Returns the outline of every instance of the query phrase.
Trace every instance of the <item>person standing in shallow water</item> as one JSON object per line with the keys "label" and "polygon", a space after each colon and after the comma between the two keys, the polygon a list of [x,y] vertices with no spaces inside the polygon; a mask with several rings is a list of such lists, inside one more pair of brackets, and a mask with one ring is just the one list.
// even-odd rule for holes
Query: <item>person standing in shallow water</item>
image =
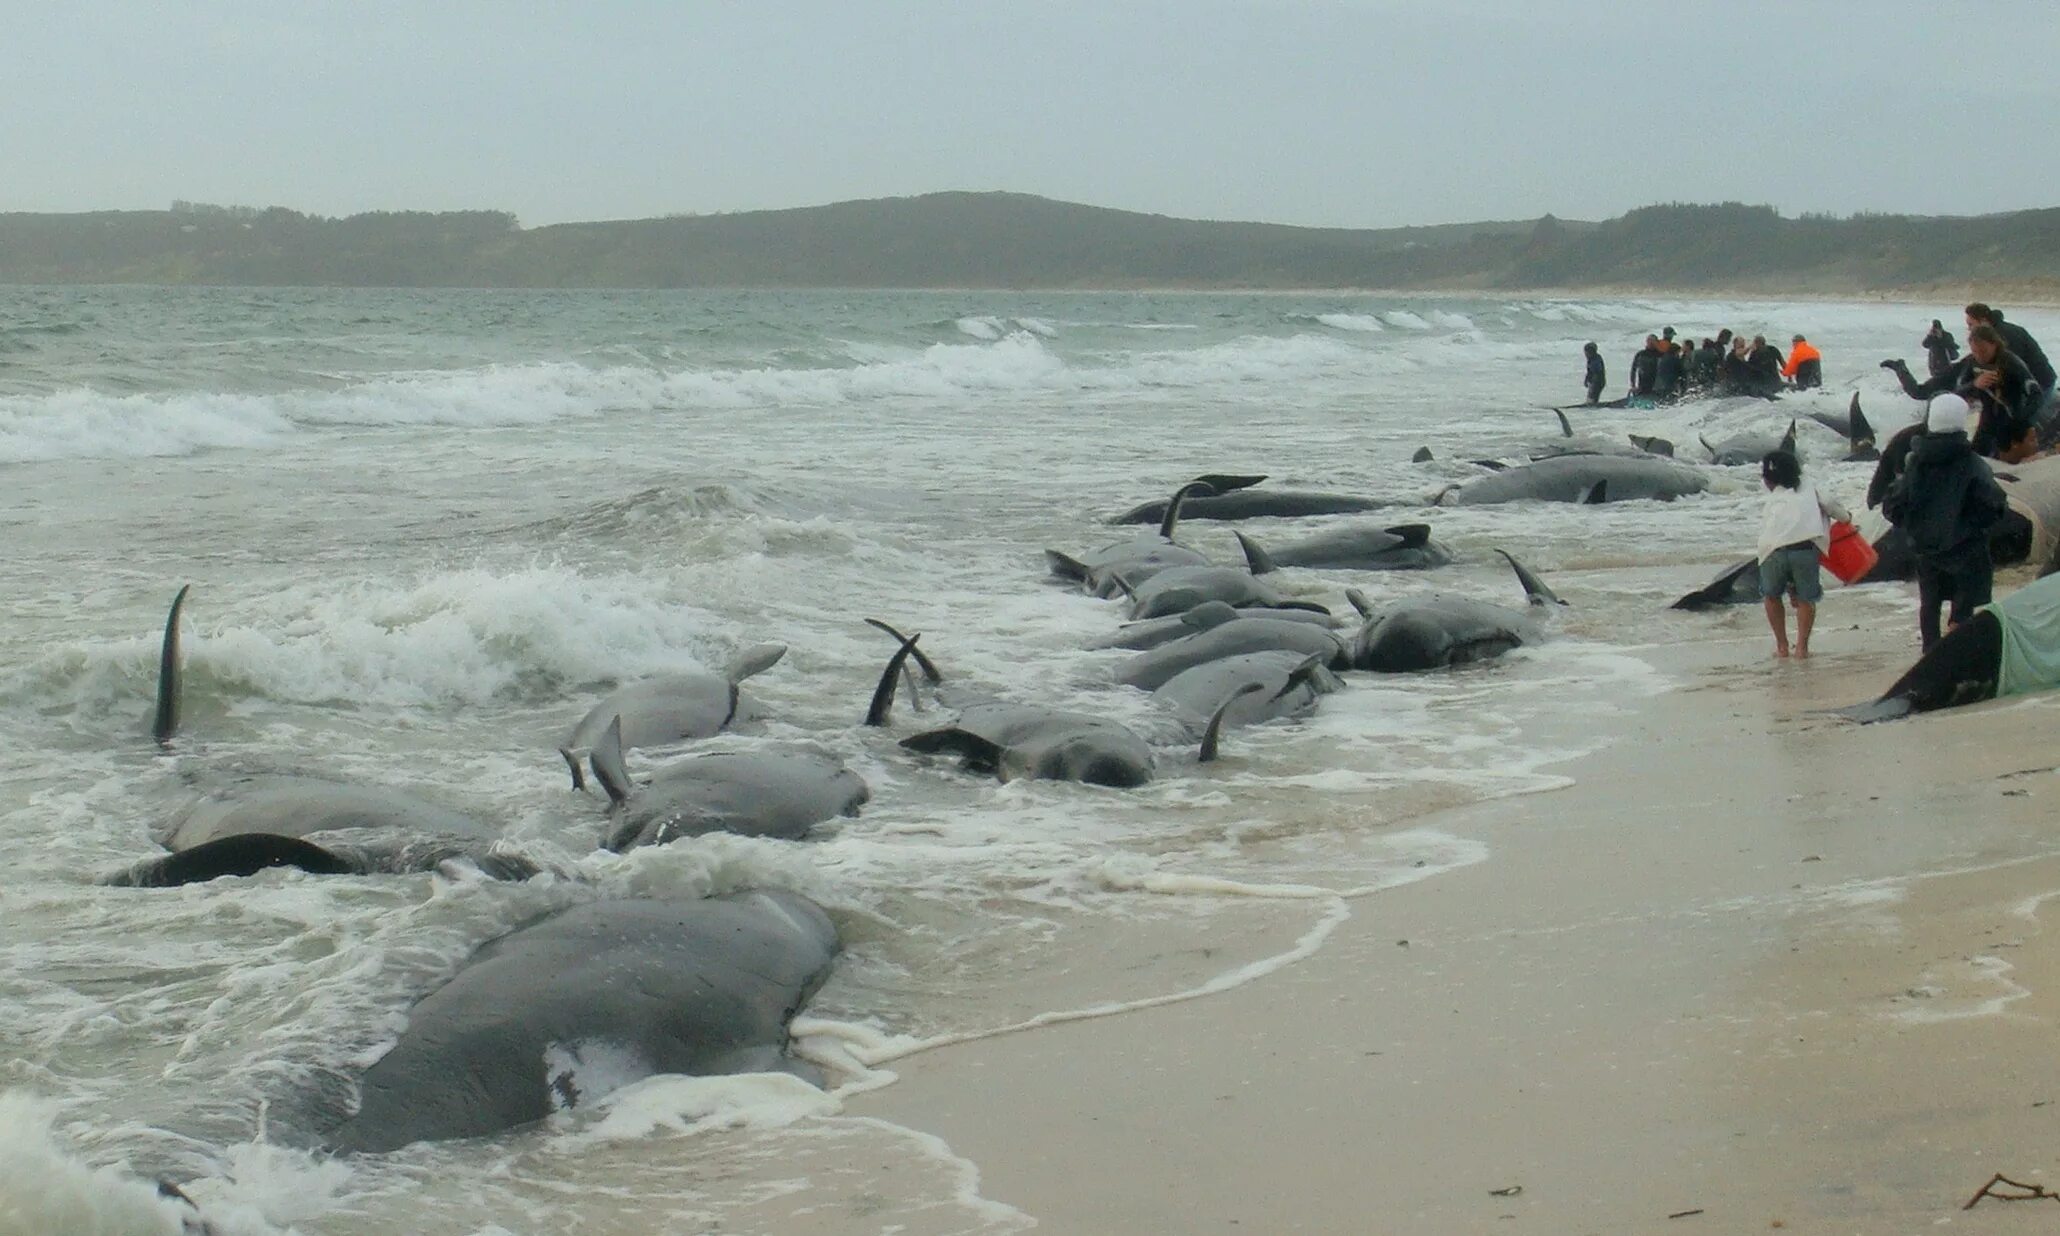
{"label": "person standing in shallow water", "polygon": [[1912,444],[1907,464],[1880,505],[1885,516],[1908,534],[1916,558],[1921,646],[1928,652],[1940,639],[1939,607],[1950,604],[1948,626],[1958,626],[1992,599],[1993,565],[1987,533],[2007,512],[2007,500],[1986,462],[1976,455],[1966,432],[1971,406],[1958,394],[1940,393],[1929,399],[1923,433]]}
{"label": "person standing in shallow water", "polygon": [[1820,495],[1814,486],[1802,479],[1798,456],[1787,450],[1775,450],[1762,459],[1762,477],[1767,491],[1758,543],[1759,569],[1764,609],[1775,640],[1775,658],[1791,657],[1783,598],[1791,595],[1796,609],[1796,636],[1792,651],[1795,658],[1808,658],[1817,605],[1823,595],[1819,556],[1829,545],[1831,519],[1850,520],[1850,514],[1843,506]]}
{"label": "person standing in shallow water", "polygon": [[1929,330],[1920,343],[1927,351],[1930,377],[1936,378],[1950,369],[1960,353],[1959,344],[1950,331],[1944,327],[1940,319],[1933,319]]}
{"label": "person standing in shallow water", "polygon": [[1597,404],[1606,385],[1606,369],[1597,344],[1591,341],[1585,344],[1584,349],[1586,367],[1584,383],[1589,404]]}

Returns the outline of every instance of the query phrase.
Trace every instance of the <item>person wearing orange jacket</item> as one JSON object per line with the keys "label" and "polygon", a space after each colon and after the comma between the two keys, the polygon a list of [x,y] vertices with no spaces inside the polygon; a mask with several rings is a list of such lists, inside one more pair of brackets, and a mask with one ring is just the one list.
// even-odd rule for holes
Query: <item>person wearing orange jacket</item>
{"label": "person wearing orange jacket", "polygon": [[1802,336],[1798,334],[1793,337],[1791,350],[1781,372],[1782,378],[1791,380],[1798,391],[1822,386],[1821,353]]}

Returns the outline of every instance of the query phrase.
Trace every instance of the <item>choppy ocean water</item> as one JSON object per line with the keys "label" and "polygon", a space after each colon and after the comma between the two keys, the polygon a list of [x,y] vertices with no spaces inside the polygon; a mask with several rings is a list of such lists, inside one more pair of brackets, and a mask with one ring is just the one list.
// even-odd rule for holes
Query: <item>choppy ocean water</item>
{"label": "choppy ocean water", "polygon": [[[645,1083],[600,1109],[497,1140],[334,1161],[300,1148],[309,1105],[392,1041],[409,1005],[491,936],[577,900],[783,884],[821,900],[844,930],[848,951],[803,1024],[802,1047],[852,1087],[924,1043],[1245,981],[1320,946],[1326,930],[1382,888],[1495,856],[1436,828],[1438,809],[1561,785],[1557,764],[1609,739],[1637,697],[1670,688],[1642,647],[1759,632],[1759,617],[1668,615],[1665,604],[1750,549],[1759,511],[1755,474],[1734,469],[1708,494],[1666,505],[1426,507],[1432,494],[1558,433],[1543,405],[1579,399],[1581,342],[1601,342],[1616,393],[1646,331],[1806,333],[1825,351],[1828,390],[1809,396],[1574,416],[1582,432],[1719,439],[1862,398],[1883,436],[1917,414],[1876,367],[1956,306],[1221,294],[383,292],[0,288],[0,506],[9,582],[0,610],[0,1036],[0,1150],[106,1208],[120,1195],[86,1183],[94,1167],[168,1175],[251,1232],[806,1230],[812,1193],[855,1142],[895,1144],[929,1168],[884,1191],[874,1226],[1005,1231],[1021,1218],[967,1196],[965,1172],[920,1131],[873,1128],[787,1078]],[[1085,650],[1120,621],[1115,607],[1047,583],[1041,549],[1086,550],[1126,534],[1099,521],[1205,471],[1266,472],[1273,484],[1395,499],[1377,523],[1427,521],[1462,561],[1428,576],[1290,572],[1291,593],[1342,609],[1344,587],[1521,597],[1493,548],[1517,553],[1573,602],[1558,640],[1484,668],[1353,682],[1308,721],[1237,732],[1217,767],[1168,747],[1156,783],[1134,792],[981,780],[915,761],[857,722],[891,645],[861,619],[894,620],[966,683],[1149,724],[1150,701],[1107,680],[1125,654]],[[873,802],[806,845],[714,837],[618,856],[595,852],[600,809],[567,789],[555,739],[615,681],[700,664],[768,639],[791,645],[785,661],[747,686],[759,717],[718,745],[804,740],[835,751],[871,782]],[[393,784],[482,817],[576,876],[515,886],[428,876],[327,879],[287,874],[148,893],[93,884],[153,850],[153,830],[214,779],[257,768]],[[189,582],[187,721],[174,755],[145,737],[164,607]],[[1841,442],[1805,419],[1798,434],[1814,475],[1857,500],[1867,466],[1834,464]],[[1898,589],[1831,598],[1853,621],[1906,621]],[[1228,524],[1190,523],[1182,539],[1235,561]],[[1248,525],[1282,542],[1326,520]],[[2060,316],[2024,312],[2025,325],[2060,343]],[[123,1230],[163,1230],[147,1206]]]}

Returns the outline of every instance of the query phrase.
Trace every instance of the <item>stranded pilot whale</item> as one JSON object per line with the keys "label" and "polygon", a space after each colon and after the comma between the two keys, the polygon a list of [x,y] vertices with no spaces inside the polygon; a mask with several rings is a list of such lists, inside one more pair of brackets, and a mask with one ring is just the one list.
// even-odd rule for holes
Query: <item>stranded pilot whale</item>
{"label": "stranded pilot whale", "polygon": [[611,801],[611,827],[603,845],[616,852],[716,831],[789,840],[800,840],[816,825],[839,816],[855,816],[871,795],[864,781],[831,755],[809,750],[743,750],[689,755],[661,767],[641,791],[633,786],[623,761],[620,718],[612,722],[590,755],[592,771]]}
{"label": "stranded pilot whale", "polygon": [[[397,873],[433,870],[448,861],[467,860],[495,879],[527,879],[539,870],[530,860],[501,849],[495,832],[469,817],[395,789],[296,775],[243,776],[205,794],[173,819],[161,840],[172,854],[140,863],[106,880],[115,886],[164,887],[288,866],[316,873]],[[168,746],[176,735],[182,710],[181,618],[191,588],[181,587],[170,611],[161,650],[158,694],[151,733],[160,745]]]}
{"label": "stranded pilot whale", "polygon": [[399,1039],[361,1077],[359,1107],[327,1140],[337,1150],[379,1153],[422,1141],[489,1136],[583,1106],[632,1081],[659,1074],[711,1075],[785,1070],[820,1083],[813,1069],[788,1055],[789,1023],[826,979],[841,944],[835,927],[817,904],[792,892],[766,890],[695,900],[616,899],[577,905],[486,943],[449,981],[417,1002]]}
{"label": "stranded pilot whale", "polygon": [[[1214,494],[1189,498],[1181,512],[1188,519],[1232,521],[1250,518],[1293,517],[1361,512],[1395,506],[1392,501],[1337,494],[1298,491],[1254,489],[1267,477],[1209,475],[1197,479],[1210,485]],[[1115,525],[1156,523],[1163,518],[1167,505],[1165,501],[1146,503],[1107,520]]]}
{"label": "stranded pilot whale", "polygon": [[558,748],[568,766],[575,790],[586,788],[580,762],[616,720],[622,721],[622,745],[628,749],[710,737],[728,727],[737,717],[741,700],[740,683],[774,666],[786,654],[785,644],[769,643],[746,648],[721,675],[702,670],[658,676],[623,685],[602,699],[572,729]]}
{"label": "stranded pilot whale", "polygon": [[1544,459],[1483,477],[1439,494],[1436,501],[1468,506],[1530,500],[1591,504],[1640,499],[1668,500],[1705,491],[1710,480],[1696,469],[1658,458],[1627,458],[1593,455],[1570,455]]}
{"label": "stranded pilot whale", "polygon": [[[1549,604],[1565,605],[1540,579],[1505,551],[1497,550],[1512,567],[1529,598],[1528,613],[1466,597],[1435,595],[1407,600],[1379,612],[1370,612],[1352,650],[1353,668],[1381,672],[1410,672],[1489,659],[1539,638],[1538,614]],[[1354,593],[1354,605],[1364,604]]]}

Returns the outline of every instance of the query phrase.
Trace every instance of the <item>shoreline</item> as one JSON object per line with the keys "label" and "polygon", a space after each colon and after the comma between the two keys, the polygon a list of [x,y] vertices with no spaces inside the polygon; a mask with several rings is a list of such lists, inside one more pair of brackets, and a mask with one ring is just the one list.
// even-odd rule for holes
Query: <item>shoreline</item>
{"label": "shoreline", "polygon": [[[1058,1232],[1253,1231],[1618,1232],[1695,1219],[1711,1230],[1906,1232],[1947,1220],[1994,1173],[2047,1184],[2059,1177],[2060,1083],[2047,1084],[2060,987],[2060,940],[2039,931],[2060,891],[2060,846],[2044,822],[2060,792],[2040,735],[2060,696],[2031,697],[1862,728],[1811,713],[1878,691],[1915,654],[1913,631],[1841,626],[1834,596],[1811,663],[1773,666],[1765,632],[1635,650],[1677,679],[1677,689],[1633,706],[1621,742],[1563,766],[1569,788],[1480,803],[1412,822],[1487,846],[1487,861],[1363,897],[1312,957],[1201,999],[936,1048],[892,1063],[898,1083],[848,1100],[847,1112],[940,1139],[977,1169],[980,1195]],[[2040,1208],[1988,1206],[1982,1231],[2046,1230]]]}

